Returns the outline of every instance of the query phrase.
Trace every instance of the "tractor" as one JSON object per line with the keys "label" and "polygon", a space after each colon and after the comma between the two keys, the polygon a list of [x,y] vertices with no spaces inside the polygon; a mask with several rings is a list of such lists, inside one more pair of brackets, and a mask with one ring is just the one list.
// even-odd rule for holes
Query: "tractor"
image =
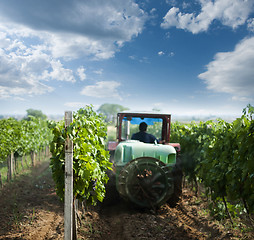
{"label": "tractor", "polygon": [[[182,192],[182,173],[180,161],[180,143],[170,143],[170,137],[171,115],[158,113],[140,113],[122,112],[117,114],[117,141],[109,141],[108,148],[111,154],[114,167],[116,188],[120,196],[124,199],[142,208],[156,208],[167,202],[172,205],[176,204],[180,197]],[[144,121],[148,127],[147,131],[155,136],[156,140],[151,143],[147,143],[131,139],[133,134],[139,131],[139,124]]]}

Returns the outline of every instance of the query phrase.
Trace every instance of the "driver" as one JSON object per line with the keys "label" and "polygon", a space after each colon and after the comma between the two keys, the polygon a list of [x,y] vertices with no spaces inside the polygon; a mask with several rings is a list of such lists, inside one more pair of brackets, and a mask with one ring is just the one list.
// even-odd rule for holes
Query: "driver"
{"label": "driver", "polygon": [[141,122],[139,126],[139,130],[141,131],[138,132],[133,134],[131,138],[133,140],[138,140],[145,143],[154,143],[155,141],[156,140],[159,144],[159,142],[156,137],[151,134],[150,134],[146,132],[147,128],[147,124],[145,122]]}

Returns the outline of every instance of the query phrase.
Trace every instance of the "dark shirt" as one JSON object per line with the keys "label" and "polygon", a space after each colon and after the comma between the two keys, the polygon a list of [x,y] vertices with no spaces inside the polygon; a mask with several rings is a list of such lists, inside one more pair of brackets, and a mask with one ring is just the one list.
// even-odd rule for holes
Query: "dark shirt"
{"label": "dark shirt", "polygon": [[156,140],[159,144],[159,142],[156,138],[156,137],[151,134],[149,134],[145,132],[140,132],[133,134],[131,139],[134,140],[138,140],[145,143],[154,143],[155,141]]}

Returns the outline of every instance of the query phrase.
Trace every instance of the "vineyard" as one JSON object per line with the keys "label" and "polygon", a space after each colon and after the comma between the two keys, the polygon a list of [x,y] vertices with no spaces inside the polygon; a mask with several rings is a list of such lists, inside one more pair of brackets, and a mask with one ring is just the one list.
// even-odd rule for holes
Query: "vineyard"
{"label": "vineyard", "polygon": [[[6,180],[10,181],[18,171],[28,167],[34,165],[36,160],[37,155],[39,159],[43,156],[40,155],[49,155],[48,147],[52,137],[51,131],[48,127],[48,122],[45,120],[31,116],[28,117],[30,118],[19,121],[13,118],[3,119],[0,120],[0,166],[2,167],[0,170],[0,185],[1,187]],[[2,172],[7,174],[3,175]],[[18,162],[18,158],[20,159]]]}
{"label": "vineyard", "polygon": [[180,142],[182,150],[182,157],[184,172],[187,179],[195,183],[195,189],[197,192],[200,184],[204,187],[206,196],[211,199],[210,209],[212,213],[216,218],[221,219],[229,217],[233,225],[232,217],[244,211],[249,214],[254,212],[254,133],[254,122],[252,118],[254,111],[253,106],[248,106],[243,112],[242,117],[237,119],[231,123],[226,122],[222,120],[194,123],[187,125],[177,123],[173,125],[171,137],[171,141]]}
{"label": "vineyard", "polygon": [[[92,106],[81,109],[74,113],[73,123],[66,129],[63,121],[55,122],[33,117],[19,121],[12,118],[0,120],[0,149],[0,183],[2,188],[0,203],[5,206],[1,211],[0,225],[1,225],[0,239],[36,239],[35,231],[39,234],[38,224],[45,224],[47,218],[52,220],[47,229],[37,239],[63,239],[63,215],[62,211],[64,195],[64,149],[67,136],[73,141],[74,150],[73,157],[74,187],[74,198],[83,203],[85,208],[80,213],[78,235],[80,239],[126,239],[179,239],[179,235],[184,239],[253,239],[254,190],[254,122],[253,118],[254,108],[249,105],[243,111],[243,116],[229,123],[221,119],[215,121],[195,122],[184,124],[176,122],[171,125],[171,142],[179,142],[181,146],[181,159],[184,172],[184,186],[182,201],[174,209],[164,204],[157,212],[141,211],[136,209],[124,202],[116,196],[112,204],[105,204],[103,200],[107,196],[111,180],[107,174],[111,171],[112,164],[109,160],[109,152],[105,150],[107,135],[107,126],[102,116],[93,111]],[[34,180],[24,180],[26,184],[22,192],[18,181],[16,187],[12,181],[19,175],[18,170],[27,166],[30,160],[32,166],[42,166],[42,169],[32,174]],[[5,192],[9,192],[9,197],[13,196],[10,189],[15,193],[15,199],[19,198],[23,202],[19,205],[16,200],[12,200],[5,196]],[[48,145],[51,153],[50,172],[48,166]],[[46,159],[46,163],[38,163],[35,156],[39,159]],[[30,199],[25,193],[32,193],[35,197]],[[151,131],[158,132],[156,126]],[[50,206],[44,209],[43,204]],[[49,229],[53,233],[49,236]],[[8,222],[3,218],[8,217]],[[58,196],[54,195],[54,190]]]}

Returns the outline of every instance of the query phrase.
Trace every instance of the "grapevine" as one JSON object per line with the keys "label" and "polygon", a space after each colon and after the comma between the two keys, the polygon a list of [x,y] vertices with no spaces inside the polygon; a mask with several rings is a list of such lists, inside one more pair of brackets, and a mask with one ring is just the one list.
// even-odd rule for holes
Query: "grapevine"
{"label": "grapevine", "polygon": [[0,120],[0,162],[5,161],[7,157],[12,153],[10,152],[16,153],[22,156],[32,151],[38,152],[44,147],[48,145],[51,140],[51,132],[48,126],[48,121],[44,120],[30,116],[30,120],[23,120],[19,121],[13,118],[3,119]]}
{"label": "grapevine", "polygon": [[73,114],[73,121],[69,127],[65,128],[63,121],[56,123],[51,126],[53,130],[54,138],[50,145],[50,150],[52,154],[51,163],[53,178],[56,184],[56,192],[62,201],[64,198],[64,173],[65,155],[64,151],[65,141],[68,135],[73,142],[73,192],[74,198],[86,202],[87,205],[96,205],[97,200],[102,201],[105,196],[105,185],[109,179],[106,172],[112,165],[109,161],[109,152],[105,150],[105,141],[107,134],[107,127],[102,116],[95,113],[91,106],[87,106],[86,108],[82,108]]}
{"label": "grapevine", "polygon": [[181,146],[181,151],[185,176],[192,181],[198,181],[206,187],[207,193],[214,203],[212,208],[218,208],[221,202],[225,205],[224,209],[235,215],[236,208],[238,212],[241,204],[248,213],[254,213],[254,157],[254,121],[252,117],[254,112],[254,108],[249,105],[243,111],[243,115],[230,123],[220,119],[216,121],[210,121],[197,123],[183,124],[178,123],[173,124],[171,133],[172,141],[180,142]]}

